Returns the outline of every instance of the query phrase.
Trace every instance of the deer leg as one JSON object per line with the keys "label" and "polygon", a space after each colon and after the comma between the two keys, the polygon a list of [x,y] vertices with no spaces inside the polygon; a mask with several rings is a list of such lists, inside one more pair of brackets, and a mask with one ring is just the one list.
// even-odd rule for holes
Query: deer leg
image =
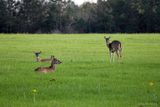
{"label": "deer leg", "polygon": [[110,52],[110,61],[111,63],[114,62],[114,53]]}
{"label": "deer leg", "polygon": [[112,54],[112,62],[114,62],[114,58],[115,54],[113,52]]}
{"label": "deer leg", "polygon": [[122,57],[122,48],[120,46],[119,53],[119,57]]}
{"label": "deer leg", "polygon": [[122,48],[120,51],[120,57],[122,57]]}
{"label": "deer leg", "polygon": [[112,53],[113,52],[109,51],[110,59],[110,64],[112,61]]}
{"label": "deer leg", "polygon": [[116,51],[117,58],[119,59],[120,57],[119,51]]}

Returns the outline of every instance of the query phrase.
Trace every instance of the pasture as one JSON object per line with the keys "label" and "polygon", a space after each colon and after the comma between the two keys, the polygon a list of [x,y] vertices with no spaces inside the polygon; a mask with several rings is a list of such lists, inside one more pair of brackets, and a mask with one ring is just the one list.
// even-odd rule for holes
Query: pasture
{"label": "pasture", "polygon": [[[160,34],[0,34],[0,107],[159,107],[160,105]],[[44,63],[35,61],[35,56],[32,51],[41,51],[42,51],[41,57],[44,58],[50,57],[50,55],[53,55],[63,63],[56,66],[56,71],[52,73],[44,74],[34,72],[34,68],[41,66],[48,66],[51,64],[47,62]],[[104,40],[103,36],[110,36],[112,40],[121,40],[123,47],[122,60],[117,62],[116,58],[114,63],[109,63],[109,53]],[[55,79],[55,81],[50,81],[51,79]]]}

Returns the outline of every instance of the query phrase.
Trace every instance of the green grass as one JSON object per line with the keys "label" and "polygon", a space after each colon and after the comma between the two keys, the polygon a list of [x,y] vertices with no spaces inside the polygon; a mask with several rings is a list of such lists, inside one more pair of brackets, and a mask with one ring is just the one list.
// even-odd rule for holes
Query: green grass
{"label": "green grass", "polygon": [[[111,36],[112,40],[116,39],[121,41],[123,45],[123,56],[122,61],[118,62],[110,63],[109,58],[108,50],[106,47],[103,36],[106,34],[39,34],[0,34],[0,107],[159,107],[160,105],[160,34],[109,34],[105,36]],[[35,57],[32,51],[38,51],[42,51],[41,57],[44,58],[49,57],[53,55],[62,61],[63,63],[59,65],[54,73],[44,74],[38,74],[34,72],[34,69],[39,66],[49,66],[49,63],[45,63],[35,62]],[[33,99],[33,88],[38,91],[35,96],[35,103]],[[53,77],[57,81],[50,81]],[[153,86],[148,85],[153,81]]]}

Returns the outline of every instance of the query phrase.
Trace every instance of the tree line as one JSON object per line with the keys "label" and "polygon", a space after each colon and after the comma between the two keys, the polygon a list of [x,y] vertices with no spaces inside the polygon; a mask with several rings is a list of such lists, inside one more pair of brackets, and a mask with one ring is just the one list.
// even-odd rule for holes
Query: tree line
{"label": "tree line", "polygon": [[75,4],[72,0],[0,0],[0,33],[142,33],[146,32],[153,33],[160,32],[160,0],[97,0],[97,3],[86,2],[79,6]]}

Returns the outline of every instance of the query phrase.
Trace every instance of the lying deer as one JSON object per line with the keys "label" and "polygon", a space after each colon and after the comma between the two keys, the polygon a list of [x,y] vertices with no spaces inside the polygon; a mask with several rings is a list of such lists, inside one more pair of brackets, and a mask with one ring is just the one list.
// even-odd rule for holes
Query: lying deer
{"label": "lying deer", "polygon": [[41,59],[40,56],[40,54],[43,52],[39,51],[41,52],[34,52],[34,53],[36,57],[36,61],[39,62],[43,62],[52,61],[53,56],[52,56],[49,58],[45,58]]}
{"label": "lying deer", "polygon": [[121,54],[122,50],[122,46],[120,41],[115,40],[110,43],[110,41],[109,43],[110,37],[106,38],[108,37],[104,37],[104,38],[106,42],[107,47],[109,48],[110,62],[114,61],[114,57],[113,59],[114,55],[114,53],[116,53],[119,60],[120,57],[122,57],[122,52]]}
{"label": "lying deer", "polygon": [[53,72],[55,69],[55,65],[58,64],[63,63],[57,59],[53,57],[51,63],[52,64],[48,67],[39,67],[35,69],[35,71],[44,73]]}
{"label": "lying deer", "polygon": [[39,62],[40,57],[39,56],[41,53],[41,51],[37,52],[34,52],[34,53],[36,57],[36,61]]}

